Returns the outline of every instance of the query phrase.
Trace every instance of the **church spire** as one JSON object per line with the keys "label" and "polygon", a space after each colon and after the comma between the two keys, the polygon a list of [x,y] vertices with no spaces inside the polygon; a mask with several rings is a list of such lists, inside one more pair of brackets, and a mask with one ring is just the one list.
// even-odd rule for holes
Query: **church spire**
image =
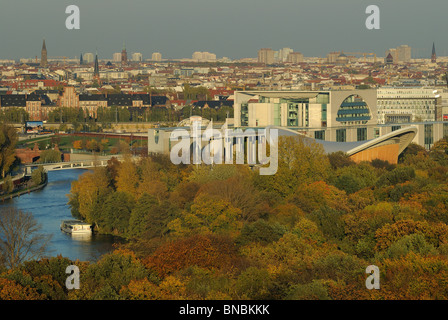
{"label": "church spire", "polygon": [[94,67],[94,78],[100,79],[99,78],[99,69],[98,56],[96,52]]}
{"label": "church spire", "polygon": [[123,65],[127,65],[127,53],[124,41],[123,42],[123,48],[121,54],[121,64]]}
{"label": "church spire", "polygon": [[432,63],[436,63],[436,58],[437,60],[435,48],[435,43],[433,42],[432,52],[431,61]]}
{"label": "church spire", "polygon": [[45,39],[43,39],[43,43],[41,53],[41,59],[40,66],[43,67],[47,67],[48,63],[47,58],[47,51],[46,46]]}

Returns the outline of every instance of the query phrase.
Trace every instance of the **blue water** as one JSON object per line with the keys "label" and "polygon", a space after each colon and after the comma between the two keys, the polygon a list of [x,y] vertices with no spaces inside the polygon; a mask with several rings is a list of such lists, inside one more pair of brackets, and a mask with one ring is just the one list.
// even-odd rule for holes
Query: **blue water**
{"label": "blue water", "polygon": [[70,211],[70,207],[67,205],[68,199],[67,195],[70,191],[72,181],[77,180],[79,175],[86,171],[85,169],[71,169],[73,170],[50,171],[48,174],[48,184],[41,190],[37,191],[0,203],[0,206],[4,207],[13,206],[18,209],[32,213],[35,219],[41,226],[40,234],[51,235],[51,240],[49,244],[46,256],[50,257],[60,255],[74,260],[87,261],[95,261],[103,254],[113,250],[112,244],[117,240],[110,236],[100,235],[95,235],[88,237],[78,237],[70,235],[61,231],[60,226],[62,220],[73,219]]}

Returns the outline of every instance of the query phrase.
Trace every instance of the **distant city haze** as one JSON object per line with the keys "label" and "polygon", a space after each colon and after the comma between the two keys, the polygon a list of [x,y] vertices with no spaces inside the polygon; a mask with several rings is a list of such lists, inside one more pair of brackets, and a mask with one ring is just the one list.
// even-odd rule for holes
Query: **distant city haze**
{"label": "distant city haze", "polygon": [[[141,52],[143,59],[151,59],[152,52],[160,52],[164,59],[191,58],[195,51],[215,53],[218,58],[227,57],[231,59],[256,58],[259,48],[271,48],[275,50],[286,47],[302,53],[306,57],[324,57],[331,51],[356,51],[373,52],[383,57],[387,49],[405,45],[412,47],[412,58],[430,58],[432,45],[435,41],[438,56],[447,56],[448,48],[445,34],[448,29],[448,2],[444,0],[419,1],[415,0],[372,1],[356,0],[222,0],[107,0],[38,0],[0,0],[0,59],[39,58],[42,42],[45,37],[49,58],[64,56],[71,58],[79,57],[81,53],[97,51],[100,59],[112,59],[113,53],[120,52],[124,41],[128,53]],[[380,30],[367,30],[365,23],[367,16],[364,9],[371,4],[377,5],[381,11]],[[80,9],[80,30],[66,30],[65,25],[67,5],[77,5]]]}

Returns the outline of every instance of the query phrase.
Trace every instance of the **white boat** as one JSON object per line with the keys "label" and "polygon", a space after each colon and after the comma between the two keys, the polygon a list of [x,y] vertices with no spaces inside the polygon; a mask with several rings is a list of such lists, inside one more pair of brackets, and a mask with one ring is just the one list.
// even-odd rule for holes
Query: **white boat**
{"label": "white boat", "polygon": [[92,232],[91,225],[87,223],[83,222],[79,220],[63,220],[60,227],[62,231],[63,231],[70,234],[91,234]]}

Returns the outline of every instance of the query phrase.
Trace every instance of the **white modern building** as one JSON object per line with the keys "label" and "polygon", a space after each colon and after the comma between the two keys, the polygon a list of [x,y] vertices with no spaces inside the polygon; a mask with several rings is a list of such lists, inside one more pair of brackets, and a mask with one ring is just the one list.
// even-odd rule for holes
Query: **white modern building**
{"label": "white modern building", "polygon": [[437,110],[441,105],[441,95],[433,88],[426,88],[422,87],[412,88],[405,87],[401,88],[397,87],[383,87],[377,89],[377,98],[378,124],[397,123],[421,122],[441,120],[440,117],[436,117]]}
{"label": "white modern building", "polygon": [[[236,91],[234,103],[234,119],[235,127],[261,128],[271,126],[275,126],[296,131],[308,137],[329,142],[357,142],[375,139],[400,129],[412,127],[417,129],[413,138],[414,142],[428,149],[436,142],[448,134],[448,90],[423,88],[384,88],[380,89],[319,91]],[[445,100],[447,106],[442,105]]]}

